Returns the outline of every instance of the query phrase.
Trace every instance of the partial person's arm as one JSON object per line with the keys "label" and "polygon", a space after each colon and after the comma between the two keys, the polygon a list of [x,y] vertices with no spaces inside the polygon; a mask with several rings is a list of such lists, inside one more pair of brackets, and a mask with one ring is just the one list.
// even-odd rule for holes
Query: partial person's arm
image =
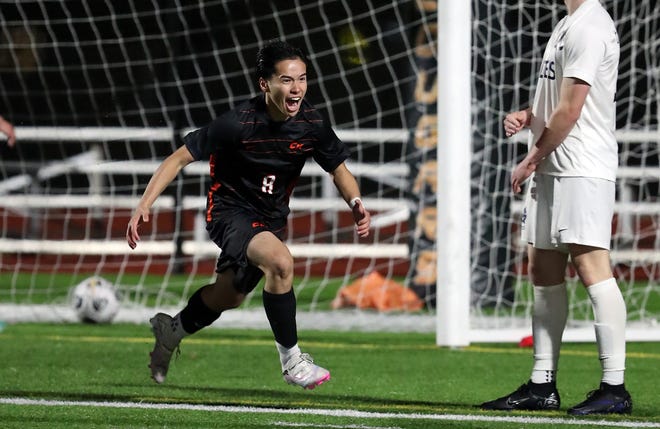
{"label": "partial person's arm", "polygon": [[155,201],[183,168],[195,160],[185,145],[178,149],[163,161],[151,178],[139,203],[134,212],[128,224],[126,235],[127,241],[130,247],[134,249],[140,239],[138,231],[138,228],[141,223],[149,221],[150,209]]}
{"label": "partial person's arm", "polygon": [[16,139],[15,135],[15,131],[13,126],[10,122],[6,120],[0,115],[0,132],[4,133],[7,137],[7,143],[9,147],[14,147]]}
{"label": "partial person's arm", "polygon": [[562,143],[575,125],[580,115],[590,88],[586,82],[573,78],[564,78],[560,90],[560,99],[557,107],[552,113],[540,137],[524,159],[517,166],[512,174],[511,181],[512,190],[516,193],[521,192],[521,185],[536,169],[539,163]]}
{"label": "partial person's arm", "polygon": [[370,220],[370,213],[366,209],[360,198],[360,192],[357,182],[355,178],[346,167],[345,163],[341,163],[335,170],[330,173],[336,186],[340,193],[351,209],[356,227],[356,231],[359,237],[363,238],[369,236]]}

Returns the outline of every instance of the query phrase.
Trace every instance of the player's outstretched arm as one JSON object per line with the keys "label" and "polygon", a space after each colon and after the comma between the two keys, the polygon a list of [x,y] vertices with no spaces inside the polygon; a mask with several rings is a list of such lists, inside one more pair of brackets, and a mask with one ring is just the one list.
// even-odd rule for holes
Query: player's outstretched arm
{"label": "player's outstretched arm", "polygon": [[369,235],[370,225],[370,213],[365,207],[360,198],[359,188],[357,182],[344,163],[341,163],[331,174],[335,185],[344,199],[349,205],[352,211],[353,218],[356,226],[356,231],[359,237],[364,238]]}
{"label": "player's outstretched arm", "polygon": [[163,161],[151,178],[144,193],[129,222],[127,227],[126,238],[129,246],[134,249],[140,239],[138,231],[138,227],[143,223],[149,221],[150,213],[150,209],[157,198],[174,179],[182,168],[194,161],[192,156],[186,146],[182,146]]}

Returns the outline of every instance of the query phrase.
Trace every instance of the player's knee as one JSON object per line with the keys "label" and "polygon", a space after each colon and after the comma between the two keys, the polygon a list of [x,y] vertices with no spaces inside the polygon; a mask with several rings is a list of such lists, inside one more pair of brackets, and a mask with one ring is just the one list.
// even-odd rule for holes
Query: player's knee
{"label": "player's knee", "polygon": [[535,285],[544,286],[560,284],[564,281],[564,272],[560,272],[550,269],[542,264],[532,263],[528,264],[529,277],[531,282]]}
{"label": "player's knee", "polygon": [[271,276],[277,280],[288,282],[292,281],[293,275],[293,259],[290,255],[286,254],[287,255],[279,255],[271,259],[269,263],[267,268]]}
{"label": "player's knee", "polygon": [[609,278],[613,276],[609,258],[609,253],[605,250],[597,249],[577,254],[572,257],[572,263],[581,281],[587,286]]}

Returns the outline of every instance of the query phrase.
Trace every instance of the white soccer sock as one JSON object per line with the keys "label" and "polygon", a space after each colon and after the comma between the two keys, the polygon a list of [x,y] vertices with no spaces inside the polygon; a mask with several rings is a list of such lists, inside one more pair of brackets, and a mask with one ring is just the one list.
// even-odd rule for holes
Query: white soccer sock
{"label": "white soccer sock", "polygon": [[626,341],[625,340],[625,330],[627,314],[626,306],[615,279],[611,278],[592,285],[586,288],[592,303],[595,321],[594,325],[600,360],[603,373],[601,381],[613,385],[620,385],[624,383]]}
{"label": "white soccer sock", "polygon": [[276,346],[279,353],[281,365],[284,372],[285,366],[290,359],[291,358],[301,353],[299,346],[297,344],[290,348],[287,348],[276,342]]}
{"label": "white soccer sock", "polygon": [[533,328],[534,348],[534,364],[531,376],[532,383],[546,383],[555,381],[563,331],[566,324],[568,309],[568,297],[565,283],[551,286],[534,286]]}

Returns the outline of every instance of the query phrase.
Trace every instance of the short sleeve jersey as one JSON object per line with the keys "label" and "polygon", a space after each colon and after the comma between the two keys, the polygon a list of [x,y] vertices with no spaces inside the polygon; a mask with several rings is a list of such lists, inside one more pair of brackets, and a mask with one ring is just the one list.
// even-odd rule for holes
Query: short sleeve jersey
{"label": "short sleeve jersey", "polygon": [[214,207],[241,207],[255,212],[259,215],[272,219],[286,217],[289,212],[289,200],[306,160],[311,156],[326,172],[331,172],[349,157],[349,150],[337,136],[322,115],[309,103],[303,100],[299,113],[294,117],[282,122],[272,121],[267,114],[264,96],[260,95],[245,102],[216,119],[209,125],[187,134],[184,138],[184,143],[195,160],[209,160],[212,183],[209,189],[207,205],[207,220],[211,221]]}
{"label": "short sleeve jersey", "polygon": [[587,0],[570,15],[564,17],[553,31],[545,50],[532,108],[533,116],[531,127],[530,147],[537,141],[559,102],[562,79],[570,77],[579,79],[591,85],[579,119],[562,144],[539,164],[536,172],[558,176],[591,177],[614,181],[618,164],[617,143],[614,133],[615,127],[615,100],[619,58],[619,40],[613,21],[598,0]]}

